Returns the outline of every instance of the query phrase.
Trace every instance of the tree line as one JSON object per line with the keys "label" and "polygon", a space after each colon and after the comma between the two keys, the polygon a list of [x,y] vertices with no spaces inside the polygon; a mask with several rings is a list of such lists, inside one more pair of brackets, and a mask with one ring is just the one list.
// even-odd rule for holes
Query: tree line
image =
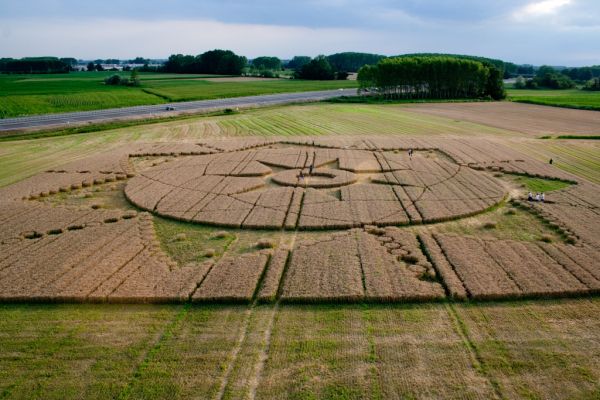
{"label": "tree line", "polygon": [[367,65],[375,64],[386,56],[376,54],[353,52],[345,52],[329,55],[327,56],[327,60],[335,71],[353,72],[357,72],[362,66]]}
{"label": "tree line", "polygon": [[515,64],[498,59],[489,58],[485,57],[468,55],[457,54],[439,53],[414,53],[410,54],[405,54],[393,57],[393,58],[402,57],[447,57],[477,61],[486,64],[490,64],[492,65],[501,72],[504,78],[508,78],[515,71],[517,66]]}
{"label": "tree line", "polygon": [[569,77],[575,81],[585,82],[594,78],[600,78],[600,65],[594,65],[594,66],[567,68],[562,70],[561,73]]}
{"label": "tree line", "polygon": [[375,65],[365,65],[358,72],[359,89],[363,92],[368,92],[390,99],[408,99],[423,98],[434,99],[475,98],[490,97],[494,99],[503,99],[505,95],[502,79],[502,71],[492,64],[463,58],[432,55],[434,56],[406,56],[382,59]]}
{"label": "tree line", "polygon": [[566,68],[559,71],[553,67],[544,65],[538,68],[533,78],[526,79],[521,76],[517,77],[514,86],[517,89],[569,89],[577,87],[577,84],[580,84],[582,90],[587,90],[596,91],[600,90],[600,66],[573,68]]}
{"label": "tree line", "polygon": [[[137,70],[144,72],[197,73],[227,75],[248,75],[266,77],[279,77],[282,69],[292,69],[294,78],[319,80],[346,79],[349,72],[355,72],[367,65],[375,65],[385,59],[431,57],[445,57],[479,62],[486,66],[493,66],[497,71],[489,72],[494,75],[498,70],[503,78],[518,76],[516,88],[553,88],[557,89],[572,88],[578,83],[585,89],[595,90],[597,80],[600,76],[600,65],[557,70],[547,66],[535,67],[527,64],[519,65],[501,60],[477,56],[433,53],[422,53],[408,54],[391,57],[370,53],[354,52],[345,52],[328,55],[320,55],[314,58],[307,56],[295,56],[286,62],[275,56],[262,56],[249,60],[229,50],[216,49],[197,55],[172,54],[163,66],[148,66],[149,59],[138,57],[123,62],[145,65]],[[30,57],[20,59],[4,58],[0,59],[0,73],[65,73],[75,69],[78,61],[74,58],[40,57]],[[87,71],[104,71],[102,64],[121,64],[120,59],[98,59],[88,63]],[[123,70],[131,70],[128,66]]]}
{"label": "tree line", "polygon": [[241,75],[247,64],[246,57],[237,55],[233,52],[229,50],[225,50],[215,49],[195,56],[191,55],[175,54],[170,56],[163,68],[163,72],[178,73],[198,73],[228,75]]}
{"label": "tree line", "polygon": [[17,59],[9,58],[0,58],[0,72],[4,73],[25,74],[36,74],[59,73],[69,73],[77,63],[77,59],[71,58],[43,57],[30,57],[26,58]]}

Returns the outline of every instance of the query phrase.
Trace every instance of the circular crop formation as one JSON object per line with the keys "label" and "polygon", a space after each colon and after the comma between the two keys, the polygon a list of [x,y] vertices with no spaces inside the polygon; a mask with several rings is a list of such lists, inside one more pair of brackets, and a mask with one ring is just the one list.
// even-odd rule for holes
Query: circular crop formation
{"label": "circular crop formation", "polygon": [[289,186],[311,188],[332,188],[339,187],[351,184],[357,181],[356,175],[348,171],[326,168],[319,168],[306,171],[302,169],[297,169],[285,170],[273,175],[271,179],[274,183],[284,186]]}
{"label": "circular crop formation", "polygon": [[507,195],[500,182],[486,173],[456,164],[437,152],[415,152],[411,157],[405,152],[358,150],[279,145],[272,147],[214,154],[183,157],[149,168],[130,180],[125,189],[126,197],[137,206],[163,216],[192,222],[244,228],[297,229],[343,229],[368,225],[388,226],[436,222],[468,216],[485,210],[501,201]]}

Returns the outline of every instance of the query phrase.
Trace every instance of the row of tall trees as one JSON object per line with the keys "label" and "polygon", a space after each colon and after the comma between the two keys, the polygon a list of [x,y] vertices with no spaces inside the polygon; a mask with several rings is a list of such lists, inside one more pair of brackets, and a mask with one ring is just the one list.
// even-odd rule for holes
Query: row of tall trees
{"label": "row of tall trees", "polygon": [[73,67],[78,62],[73,58],[41,57],[32,57],[30,58],[23,58],[19,59],[5,58],[0,59],[0,72],[5,73],[34,74],[57,73],[66,73],[73,69]]}
{"label": "row of tall trees", "polygon": [[497,69],[501,71],[504,78],[508,78],[514,74],[519,66],[513,63],[502,61],[504,60],[490,58],[486,57],[467,55],[458,54],[436,53],[415,53],[411,54],[405,54],[396,57],[438,57],[436,56],[445,57],[450,57],[454,58],[472,60],[481,62],[487,65],[491,64]]}
{"label": "row of tall trees", "polygon": [[386,98],[398,99],[409,98],[432,98],[439,99],[462,98],[479,98],[488,96],[494,99],[501,99],[505,97],[502,79],[503,75],[501,71],[491,64],[473,60],[448,56],[420,56],[387,58],[380,61],[375,65],[365,65],[359,70],[358,79],[361,90],[373,92]]}
{"label": "row of tall trees", "polygon": [[165,72],[178,73],[200,73],[229,75],[241,75],[247,64],[247,57],[239,56],[229,50],[225,50],[215,49],[196,56],[178,54],[170,56],[163,68]]}

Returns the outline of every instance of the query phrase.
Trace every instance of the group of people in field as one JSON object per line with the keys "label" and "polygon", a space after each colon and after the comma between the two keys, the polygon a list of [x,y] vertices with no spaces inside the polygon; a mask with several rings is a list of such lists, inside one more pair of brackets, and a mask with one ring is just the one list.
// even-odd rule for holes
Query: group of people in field
{"label": "group of people in field", "polygon": [[[308,174],[308,176],[311,176],[313,172],[314,166],[314,158],[313,156],[313,161],[309,167]],[[303,180],[305,176],[303,170],[301,169],[298,175],[298,179],[302,181],[304,181]],[[408,152],[409,158],[412,159],[413,151],[412,147],[411,149],[408,150]],[[313,144],[314,146],[314,141]]]}
{"label": "group of people in field", "polygon": [[543,192],[539,192],[534,196],[532,192],[529,192],[528,195],[528,201],[532,201],[543,202],[545,201],[545,196]]}
{"label": "group of people in field", "polygon": [[[308,176],[310,176],[313,174],[314,164],[314,160],[313,158],[313,162],[309,167],[308,172]],[[298,178],[299,180],[303,181],[303,180],[305,176],[303,170],[301,169],[299,173]]]}

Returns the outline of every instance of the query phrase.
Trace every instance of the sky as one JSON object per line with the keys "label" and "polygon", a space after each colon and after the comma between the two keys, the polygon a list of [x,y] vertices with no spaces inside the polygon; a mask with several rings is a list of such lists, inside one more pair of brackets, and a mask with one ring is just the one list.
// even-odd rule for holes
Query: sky
{"label": "sky", "polygon": [[230,49],[249,58],[266,55],[288,59],[296,55],[313,55],[355,51],[391,55],[419,52],[438,52],[486,56],[522,64],[566,66],[600,65],[600,0],[297,0],[293,1],[279,0],[105,0],[101,1],[71,0],[0,0],[0,57],[18,57],[47,55],[85,59],[112,58],[126,59],[142,56],[146,58],[167,58],[171,53],[198,54],[215,48]]}

